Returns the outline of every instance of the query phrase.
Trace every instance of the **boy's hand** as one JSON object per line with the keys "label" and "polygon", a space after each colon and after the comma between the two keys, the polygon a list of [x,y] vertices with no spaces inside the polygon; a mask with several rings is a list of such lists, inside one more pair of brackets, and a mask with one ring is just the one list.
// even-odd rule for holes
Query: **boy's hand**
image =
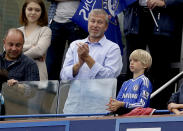
{"label": "boy's hand", "polygon": [[117,111],[120,107],[124,107],[124,102],[119,101],[115,99],[110,98],[110,100],[108,104],[105,106],[108,106],[107,110],[113,112]]}

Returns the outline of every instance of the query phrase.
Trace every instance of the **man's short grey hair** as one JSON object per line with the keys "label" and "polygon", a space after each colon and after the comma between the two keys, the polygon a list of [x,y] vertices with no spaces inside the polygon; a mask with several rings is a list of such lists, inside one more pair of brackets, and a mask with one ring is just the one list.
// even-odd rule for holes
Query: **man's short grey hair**
{"label": "man's short grey hair", "polygon": [[11,32],[15,32],[21,34],[24,42],[24,36],[23,32],[19,29],[15,28],[11,28],[9,29],[8,30],[5,34],[4,39],[6,39],[7,35]]}
{"label": "man's short grey hair", "polygon": [[106,12],[105,10],[101,9],[95,9],[91,10],[91,12],[89,14],[88,21],[90,19],[91,15],[104,15],[105,17],[106,22],[108,25],[109,21],[109,16]]}

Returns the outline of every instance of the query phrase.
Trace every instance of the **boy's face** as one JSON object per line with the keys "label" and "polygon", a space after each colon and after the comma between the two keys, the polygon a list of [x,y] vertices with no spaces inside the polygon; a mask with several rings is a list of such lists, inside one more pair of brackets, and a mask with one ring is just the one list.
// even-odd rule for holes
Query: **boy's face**
{"label": "boy's face", "polygon": [[144,64],[141,64],[143,63],[136,59],[130,59],[130,67],[129,67],[131,72],[136,73],[144,73],[146,66],[145,68]]}

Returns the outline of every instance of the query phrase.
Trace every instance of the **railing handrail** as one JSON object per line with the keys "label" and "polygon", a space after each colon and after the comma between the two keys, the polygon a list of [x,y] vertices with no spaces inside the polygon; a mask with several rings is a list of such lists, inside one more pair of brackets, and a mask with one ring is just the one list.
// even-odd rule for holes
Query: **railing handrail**
{"label": "railing handrail", "polygon": [[[152,113],[155,114],[170,114],[171,112],[168,110],[156,110]],[[174,113],[172,113],[172,114],[173,114]]]}
{"label": "railing handrail", "polygon": [[88,117],[93,116],[106,116],[110,115],[110,112],[106,113],[100,113],[86,114],[39,114],[25,115],[2,115],[1,114],[0,119],[4,119],[5,117],[5,119],[10,118],[44,118],[44,117],[48,118],[53,117],[58,117],[56,118],[61,117],[61,118],[64,117],[79,117],[84,116]]}
{"label": "railing handrail", "polygon": [[170,80],[158,89],[152,93],[150,98],[152,98],[158,94],[159,93],[166,88],[171,84],[174,82],[183,75],[183,71],[181,72]]}
{"label": "railing handrail", "polygon": [[[0,119],[4,119],[19,118],[46,118],[44,117],[49,118],[54,118],[54,117],[58,118],[73,117],[79,117],[83,116],[81,117],[85,116],[88,117],[93,116],[91,117],[96,116],[105,116],[114,115],[113,113],[109,112],[105,113],[101,113],[87,114],[40,114],[24,115],[4,115],[0,116]],[[156,115],[157,114],[168,114],[172,113],[168,110],[156,110],[152,113]]]}

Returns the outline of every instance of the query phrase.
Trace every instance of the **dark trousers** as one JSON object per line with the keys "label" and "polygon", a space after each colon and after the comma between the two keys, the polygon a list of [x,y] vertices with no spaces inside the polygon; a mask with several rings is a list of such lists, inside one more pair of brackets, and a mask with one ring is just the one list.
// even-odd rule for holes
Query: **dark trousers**
{"label": "dark trousers", "polygon": [[50,26],[50,27],[52,31],[51,45],[50,46],[48,49],[47,53],[46,62],[48,73],[48,79],[51,80],[59,80],[60,76],[60,73],[63,59],[65,47],[66,45],[66,41],[69,44],[75,40],[79,39],[83,39],[83,38],[87,37],[88,33],[87,33],[72,22],[66,23],[58,23],[54,21],[53,20]]}

